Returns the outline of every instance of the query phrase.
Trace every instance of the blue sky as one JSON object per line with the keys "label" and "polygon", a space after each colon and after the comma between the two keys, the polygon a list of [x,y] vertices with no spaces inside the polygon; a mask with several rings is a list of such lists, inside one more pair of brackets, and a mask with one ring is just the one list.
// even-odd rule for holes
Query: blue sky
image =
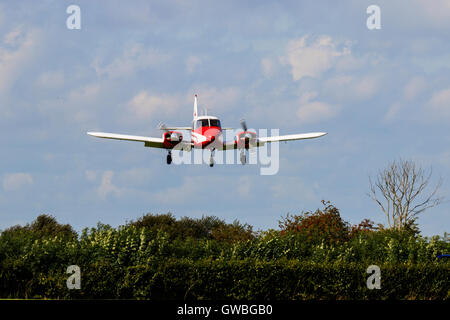
{"label": "blue sky", "polygon": [[[146,214],[172,212],[176,217],[214,215],[230,222],[236,219],[262,229],[275,228],[282,215],[321,208],[321,199],[329,200],[339,208],[344,219],[356,224],[366,217],[383,224],[386,218],[368,195],[369,177],[398,157],[414,160],[425,167],[433,166],[434,177],[443,176],[441,195],[450,198],[450,4],[447,0],[371,1],[190,1],[48,1],[0,1],[0,229],[32,221],[38,214],[47,213],[79,230],[100,221],[116,226]],[[199,93],[199,106],[220,117],[224,126],[237,127],[242,116],[252,128],[279,128],[282,134],[327,130],[330,134],[320,139],[280,144],[280,171],[274,176],[260,176],[258,166],[220,165],[210,168],[206,165],[166,166],[164,151],[147,149],[140,143],[100,140],[87,136],[86,131],[103,131],[129,134],[159,136],[157,125],[160,121],[177,126],[189,126],[192,116],[192,95]],[[424,213],[418,222],[424,235],[442,234],[450,229],[450,203],[446,202]],[[81,7],[81,30],[68,30],[66,9],[71,3]],[[381,7],[381,30],[368,30],[366,9],[371,3]]]}

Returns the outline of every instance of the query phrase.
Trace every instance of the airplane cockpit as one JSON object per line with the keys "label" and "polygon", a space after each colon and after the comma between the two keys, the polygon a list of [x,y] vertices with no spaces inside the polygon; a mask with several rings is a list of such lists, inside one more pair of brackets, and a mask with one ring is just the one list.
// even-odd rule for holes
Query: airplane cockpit
{"label": "airplane cockpit", "polygon": [[221,124],[219,119],[213,118],[202,118],[195,120],[193,124],[193,128],[194,130],[198,128],[205,127],[217,127],[221,128]]}

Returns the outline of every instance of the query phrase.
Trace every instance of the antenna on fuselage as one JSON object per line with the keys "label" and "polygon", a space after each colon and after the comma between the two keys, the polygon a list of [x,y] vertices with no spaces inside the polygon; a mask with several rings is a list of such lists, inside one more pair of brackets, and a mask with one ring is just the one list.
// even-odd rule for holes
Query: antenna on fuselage
{"label": "antenna on fuselage", "polygon": [[194,119],[197,118],[198,114],[197,107],[197,103],[198,97],[196,93],[194,96],[194,104],[193,117]]}

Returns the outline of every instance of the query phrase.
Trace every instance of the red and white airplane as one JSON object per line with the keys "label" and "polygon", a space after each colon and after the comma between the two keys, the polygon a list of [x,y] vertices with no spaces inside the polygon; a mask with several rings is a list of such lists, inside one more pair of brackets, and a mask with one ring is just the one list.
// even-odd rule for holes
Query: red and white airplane
{"label": "red and white airplane", "polygon": [[[194,95],[194,106],[192,126],[186,127],[167,127],[163,124],[159,124],[159,129],[163,131],[162,138],[127,135],[111,133],[97,132],[86,132],[89,135],[101,138],[144,142],[146,147],[168,149],[167,164],[172,164],[172,157],[171,150],[176,150],[191,151],[192,148],[209,149],[211,153],[209,166],[213,167],[214,163],[213,155],[215,150],[219,151],[233,149],[239,149],[241,153],[240,158],[242,164],[246,164],[246,157],[245,150],[262,146],[266,143],[317,138],[326,135],[326,132],[318,132],[266,137],[258,137],[256,133],[247,130],[247,126],[245,120],[241,120],[242,131],[236,135],[235,140],[227,142],[223,141],[223,137],[222,130],[235,130],[232,128],[222,128],[220,121],[217,117],[204,115],[205,116],[198,116],[197,105],[197,94]],[[182,130],[191,131],[191,141],[183,140],[183,134],[178,130]]]}

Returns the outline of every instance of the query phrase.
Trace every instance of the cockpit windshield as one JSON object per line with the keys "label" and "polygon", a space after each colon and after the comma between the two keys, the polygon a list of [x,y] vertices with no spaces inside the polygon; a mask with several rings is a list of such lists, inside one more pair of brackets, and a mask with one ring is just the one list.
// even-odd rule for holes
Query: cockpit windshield
{"label": "cockpit windshield", "polygon": [[210,126],[215,127],[220,127],[220,121],[217,119],[210,119]]}
{"label": "cockpit windshield", "polygon": [[200,128],[203,127],[210,127],[208,126],[220,127],[220,120],[216,119],[198,119],[200,120],[196,120],[194,124],[194,129]]}

